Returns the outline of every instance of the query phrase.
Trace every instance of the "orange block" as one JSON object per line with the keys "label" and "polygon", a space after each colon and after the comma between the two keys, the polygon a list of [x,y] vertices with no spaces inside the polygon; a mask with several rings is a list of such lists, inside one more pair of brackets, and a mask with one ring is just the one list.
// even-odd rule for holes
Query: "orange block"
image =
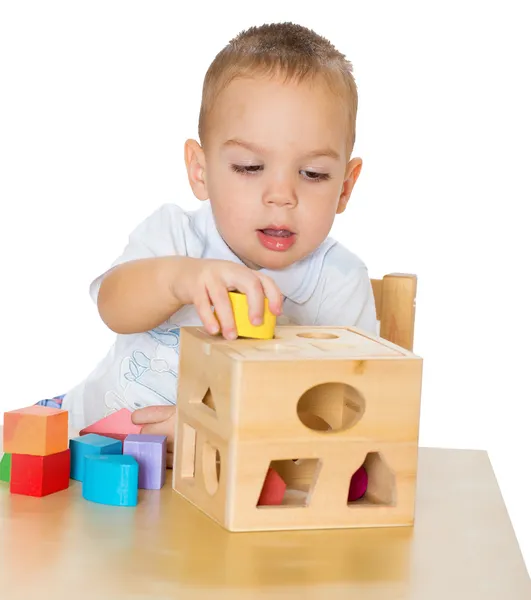
{"label": "orange block", "polygon": [[68,411],[37,405],[4,413],[3,447],[5,453],[39,456],[46,456],[64,451],[69,448],[68,428]]}

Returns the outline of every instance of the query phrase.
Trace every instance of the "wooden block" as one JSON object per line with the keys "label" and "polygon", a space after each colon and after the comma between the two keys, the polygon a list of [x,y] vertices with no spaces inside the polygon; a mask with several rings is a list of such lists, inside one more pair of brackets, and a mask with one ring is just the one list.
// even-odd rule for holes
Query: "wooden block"
{"label": "wooden block", "polygon": [[268,469],[257,505],[261,506],[280,505],[284,497],[287,486],[285,482],[275,470],[270,467]]}
{"label": "wooden block", "polygon": [[[272,340],[237,339],[233,342],[208,336],[201,328],[182,327],[180,339],[180,369],[176,423],[176,441],[173,470],[173,489],[229,531],[407,526],[414,524],[414,514],[422,372],[422,359],[407,349],[352,327],[306,327],[278,326]],[[279,504],[261,504],[265,473],[275,470],[287,486]],[[357,474],[358,491],[354,491],[353,474]]]}
{"label": "wooden block", "polygon": [[86,455],[91,454],[97,455],[106,454],[122,454],[122,442],[116,439],[96,434],[87,434],[70,440],[71,460],[71,464],[70,477],[75,480],[79,481],[83,481],[84,471],[84,459]]}
{"label": "wooden block", "polygon": [[131,420],[131,411],[125,408],[117,411],[111,414],[83,429],[79,432],[81,436],[91,433],[97,434],[123,441],[130,434],[141,433],[142,426],[133,424]]}
{"label": "wooden block", "polygon": [[138,463],[134,457],[127,455],[94,455],[90,454],[85,456],[84,477],[82,487],[82,494],[85,499],[96,503],[120,506],[136,506],[138,499],[138,478],[139,470]]}
{"label": "wooden block", "polygon": [[25,454],[13,454],[12,459],[10,488],[10,492],[14,494],[41,497],[67,489],[70,481],[70,449],[61,452],[44,456],[37,456]]}
{"label": "wooden block", "polygon": [[166,436],[141,434],[130,434],[125,438],[123,454],[132,456],[137,460],[139,467],[139,472],[138,487],[141,489],[159,489],[164,485],[166,477],[166,463],[167,441]]}
{"label": "wooden block", "polygon": [[4,413],[3,447],[5,452],[13,454],[22,454],[38,456],[45,456],[58,453],[68,449],[68,413],[64,410],[36,405]]}
{"label": "wooden block", "polygon": [[8,453],[4,453],[0,462],[0,481],[6,482],[10,482],[11,466],[11,454]]}
{"label": "wooden block", "polygon": [[413,350],[414,330],[416,306],[417,282],[417,276],[410,274],[393,273],[384,276],[381,282],[381,288],[379,293],[380,303],[378,310],[378,317],[380,321],[380,335],[386,339],[392,339],[396,344],[409,350]]}

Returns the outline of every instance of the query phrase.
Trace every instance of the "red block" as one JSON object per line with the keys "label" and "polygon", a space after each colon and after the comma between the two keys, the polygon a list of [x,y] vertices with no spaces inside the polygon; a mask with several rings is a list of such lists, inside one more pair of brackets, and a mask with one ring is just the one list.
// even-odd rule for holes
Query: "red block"
{"label": "red block", "polygon": [[44,456],[38,456],[22,454],[12,454],[10,489],[11,493],[39,497],[45,496],[68,488],[70,479],[70,449],[61,452]]}
{"label": "red block", "polygon": [[277,472],[273,469],[269,468],[265,478],[264,483],[258,502],[257,506],[266,505],[281,505],[286,489],[287,485]]}

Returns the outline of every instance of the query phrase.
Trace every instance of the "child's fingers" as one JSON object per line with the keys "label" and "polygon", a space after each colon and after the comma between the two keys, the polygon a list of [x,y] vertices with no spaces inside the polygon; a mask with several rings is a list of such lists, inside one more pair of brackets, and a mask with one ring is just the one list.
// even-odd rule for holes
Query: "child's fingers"
{"label": "child's fingers", "polygon": [[196,298],[194,303],[200,319],[208,332],[213,335],[218,334],[220,326],[211,308],[211,302],[206,287]]}
{"label": "child's fingers", "polygon": [[170,418],[175,412],[175,406],[166,406],[162,405],[160,406],[149,406],[137,410],[132,413],[131,419],[134,424],[141,425],[154,424],[163,422]]}
{"label": "child's fingers", "polygon": [[264,301],[265,295],[264,288],[262,284],[262,280],[253,273],[253,276],[246,281],[242,287],[243,292],[247,297],[247,303],[249,307],[249,319],[253,325],[261,325],[264,321]]}
{"label": "child's fingers", "polygon": [[282,295],[276,283],[270,278],[261,274],[257,274],[262,284],[264,291],[269,303],[269,307],[272,313],[278,316],[282,313],[282,309],[283,299]]}
{"label": "child's fingers", "polygon": [[208,289],[208,293],[215,310],[217,318],[221,327],[223,335],[226,339],[236,339],[236,328],[232,306],[228,294],[227,289],[219,283],[212,283]]}
{"label": "child's fingers", "polygon": [[249,311],[249,319],[253,325],[260,325],[263,323],[264,311],[264,289],[262,284],[262,280],[253,273],[249,272],[249,276],[242,278],[242,282],[238,282],[238,290],[246,295]]}

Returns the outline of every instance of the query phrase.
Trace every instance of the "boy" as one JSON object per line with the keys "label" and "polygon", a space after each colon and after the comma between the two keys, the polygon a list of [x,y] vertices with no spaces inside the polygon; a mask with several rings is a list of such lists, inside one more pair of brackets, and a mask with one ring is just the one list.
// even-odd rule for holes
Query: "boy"
{"label": "boy", "polygon": [[199,143],[191,139],[185,142],[185,161],[192,192],[204,204],[196,211],[186,212],[175,205],[163,205],[134,230],[122,255],[89,286],[102,319],[118,336],[108,355],[83,382],[62,397],[42,402],[68,409],[72,427],[81,428],[124,406],[133,411],[133,421],[144,426],[142,432],[168,435],[168,451],[172,450],[178,370],[179,326],[203,324],[207,331],[233,340],[236,334],[227,290],[238,290],[248,295],[250,320],[261,322],[265,296],[279,321],[305,325],[353,325],[376,334],[375,304],[367,268],[358,257],[327,236],[336,215],[344,212],[363,163],[358,157],[349,160],[355,141],[357,93],[349,62],[330,43],[312,31],[290,22],[251,28],[239,34],[216,56],[205,77],[199,123]]}

